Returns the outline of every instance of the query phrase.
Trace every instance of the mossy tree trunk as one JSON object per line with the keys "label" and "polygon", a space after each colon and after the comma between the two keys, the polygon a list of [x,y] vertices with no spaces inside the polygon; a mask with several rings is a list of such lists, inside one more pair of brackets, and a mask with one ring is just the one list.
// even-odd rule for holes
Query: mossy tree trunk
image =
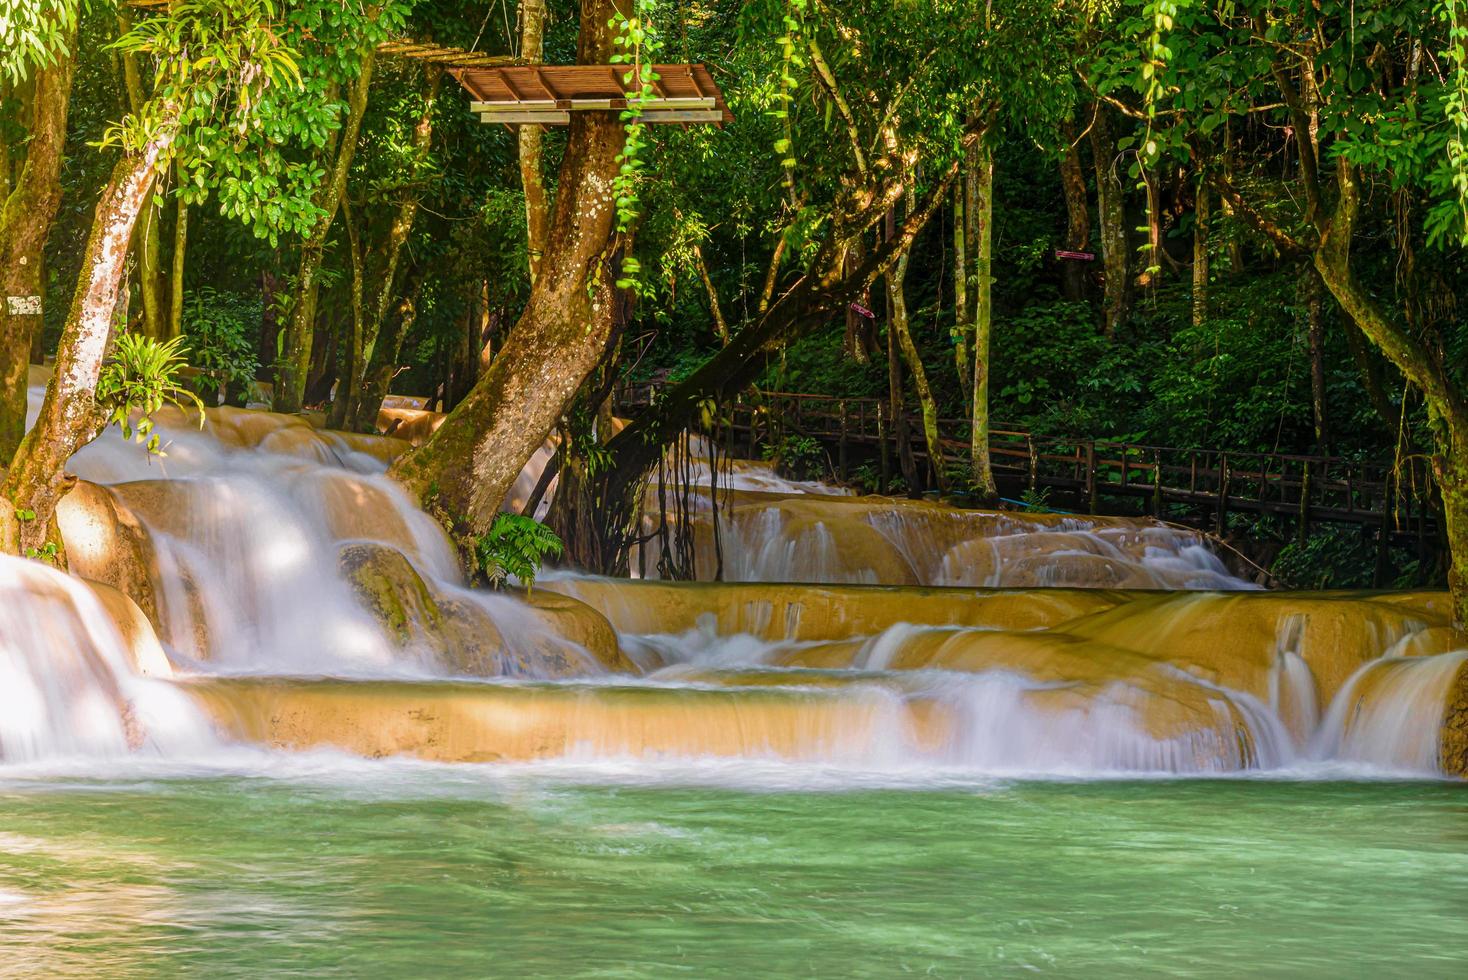
{"label": "mossy tree trunk", "polygon": [[969,270],[965,199],[967,180],[966,176],[959,179],[953,191],[953,235],[954,327],[952,333],[956,371],[965,402],[972,399],[970,368],[971,305],[969,299]]}
{"label": "mossy tree trunk", "polygon": [[367,104],[375,62],[375,49],[368,49],[362,57],[360,73],[353,83],[349,94],[347,117],[340,134],[335,158],[326,182],[319,191],[316,202],[322,214],[302,247],[278,370],[273,402],[274,410],[282,412],[298,412],[302,408],[309,375],[313,348],[320,271],[329,234],[340,207]]}
{"label": "mossy tree trunk", "polygon": [[973,388],[971,427],[971,476],[977,496],[985,503],[997,503],[999,496],[992,472],[989,448],[990,423],[989,406],[990,373],[990,343],[992,328],[992,252],[993,156],[988,132],[974,144],[973,172],[977,194],[974,214],[977,226],[977,235],[974,244],[976,254],[974,287],[975,308]]}
{"label": "mossy tree trunk", "polygon": [[890,325],[898,340],[903,358],[912,376],[922,415],[924,436],[937,487],[941,491],[947,491],[945,461],[938,426],[938,409],[920,354],[912,336],[905,291],[905,283],[910,253],[903,251],[886,277],[891,315]]}
{"label": "mossy tree trunk", "polygon": [[[546,249],[550,209],[548,194],[544,178],[544,127],[534,124],[519,126],[517,151],[526,210],[527,250],[530,281],[534,284]],[[528,64],[540,64],[543,60],[543,41],[546,12],[545,0],[521,0],[518,11],[521,22],[521,59]]]}
{"label": "mossy tree trunk", "polygon": [[1205,179],[1199,182],[1194,207],[1193,260],[1192,271],[1191,320],[1194,327],[1202,326],[1209,317],[1209,237],[1211,218],[1211,191]]}
{"label": "mossy tree trunk", "polygon": [[[44,246],[61,202],[60,170],[62,165],[74,64],[72,56],[61,53],[53,64],[36,73],[30,105],[30,136],[25,162],[9,193],[0,202],[0,400],[0,468],[10,461],[24,434],[27,403],[27,380],[31,349],[42,328],[43,264]],[[64,39],[68,52],[75,46],[75,29]]]}
{"label": "mossy tree trunk", "polygon": [[175,221],[171,261],[170,304],[168,327],[168,337],[176,337],[182,334],[182,324],[184,293],[183,287],[186,263],[188,232],[188,205],[180,195],[176,200]]}
{"label": "mossy tree trunk", "polygon": [[1106,336],[1111,337],[1126,317],[1130,299],[1127,235],[1125,224],[1123,190],[1116,166],[1117,148],[1109,111],[1104,104],[1098,104],[1090,135],[1096,176],[1101,253],[1103,268],[1103,328]]}
{"label": "mossy tree trunk", "polygon": [[[544,257],[525,310],[490,367],[425,445],[398,460],[391,473],[461,534],[487,530],[518,473],[542,443],[587,376],[601,359],[614,324],[616,215],[611,186],[624,140],[623,125],[611,114],[576,113],[571,120]],[[614,0],[593,0],[582,5],[577,63],[606,65],[614,52]]]}
{"label": "mossy tree trunk", "polygon": [[162,126],[159,135],[140,150],[123,156],[117,163],[98,204],[81,267],[81,273],[59,344],[56,365],[36,423],[22,442],[0,488],[0,544],[13,553],[43,552],[57,503],[74,481],[63,468],[70,457],[100,433],[106,417],[94,396],[112,328],[132,232],[154,184],[158,159],[172,141],[172,126]]}
{"label": "mossy tree trunk", "polygon": [[[145,336],[162,339],[168,335],[169,304],[166,299],[168,286],[162,261],[161,240],[162,201],[156,183],[134,229],[134,248],[137,258],[136,271],[143,312],[142,325]],[[124,84],[129,110],[135,115],[140,113],[147,100],[142,71],[137,54],[125,52],[121,55]],[[133,29],[132,15],[126,5],[119,5],[117,15],[119,34],[124,35]]]}

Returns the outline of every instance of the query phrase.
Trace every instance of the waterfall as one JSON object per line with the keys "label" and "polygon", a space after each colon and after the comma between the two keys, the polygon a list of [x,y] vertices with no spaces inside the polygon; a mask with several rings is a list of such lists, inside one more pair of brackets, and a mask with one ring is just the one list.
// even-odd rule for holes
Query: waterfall
{"label": "waterfall", "polygon": [[89,587],[78,580],[35,561],[0,555],[0,760],[10,763],[77,757],[106,757],[137,751],[174,753],[195,750],[213,743],[212,730],[189,700],[164,681],[140,676],[130,662],[130,652],[114,620]]}
{"label": "waterfall", "polygon": [[1439,742],[1449,688],[1468,659],[1468,651],[1461,650],[1429,656],[1415,657],[1386,657],[1366,664],[1354,674],[1333,701],[1318,732],[1313,751],[1316,757],[1360,762],[1384,769],[1418,773],[1439,773]]}

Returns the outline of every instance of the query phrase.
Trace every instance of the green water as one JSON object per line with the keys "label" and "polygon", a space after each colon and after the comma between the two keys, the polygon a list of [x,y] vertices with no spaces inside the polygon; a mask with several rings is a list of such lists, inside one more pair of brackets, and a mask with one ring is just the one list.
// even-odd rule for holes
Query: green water
{"label": "green water", "polygon": [[474,767],[405,769],[361,764],[340,775],[0,779],[0,976],[312,975],[613,977],[984,976],[1036,971],[1065,976],[1468,976],[1468,784],[1233,781],[1028,782],[807,792],[639,782],[635,774],[597,785],[585,777],[491,773]]}

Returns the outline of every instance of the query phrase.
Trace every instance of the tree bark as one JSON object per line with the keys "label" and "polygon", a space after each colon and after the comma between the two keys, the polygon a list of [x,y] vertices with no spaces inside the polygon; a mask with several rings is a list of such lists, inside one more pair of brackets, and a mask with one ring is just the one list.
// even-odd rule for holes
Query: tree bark
{"label": "tree bark", "polygon": [[729,328],[721,307],[718,294],[709,272],[700,245],[694,245],[692,251],[695,265],[707,295],[716,333],[722,344],[728,344],[730,337]]}
{"label": "tree bark", "polygon": [[903,251],[887,276],[888,297],[891,310],[890,326],[895,333],[905,362],[912,376],[922,413],[925,442],[939,491],[946,492],[947,484],[944,456],[938,426],[938,409],[919,352],[912,337],[905,293],[905,281],[910,253]]}
{"label": "tree bark", "polygon": [[35,425],[22,441],[0,491],[0,544],[13,553],[39,552],[44,549],[57,503],[74,481],[63,468],[70,457],[99,434],[107,418],[94,396],[111,330],[133,229],[154,183],[158,157],[172,141],[172,127],[164,127],[163,132],[140,151],[120,158],[98,204],[83,260],[81,273],[59,345],[56,366]]}
{"label": "tree bark", "polygon": [[966,404],[972,400],[969,341],[972,332],[971,307],[969,300],[969,264],[967,252],[967,234],[965,201],[969,179],[968,166],[953,191],[954,301],[954,325],[952,336],[957,376]]}
{"label": "tree bark", "polygon": [[[143,333],[158,340],[167,336],[167,310],[164,297],[167,288],[161,257],[161,236],[160,232],[161,200],[155,185],[134,229],[134,247],[137,257],[137,276],[143,311]],[[136,53],[124,52],[121,56],[125,91],[130,112],[137,115],[148,99]],[[125,5],[119,5],[117,15],[119,35],[127,34],[134,27],[131,13]]]}
{"label": "tree bark", "polygon": [[319,274],[329,233],[339,208],[365,113],[375,62],[375,47],[363,53],[360,74],[354,82],[348,101],[348,115],[340,136],[335,160],[328,179],[319,192],[316,203],[322,214],[309,238],[303,243],[284,344],[278,366],[273,406],[276,411],[290,413],[301,411],[303,404],[313,349]]}
{"label": "tree bark", "polygon": [[169,338],[180,336],[182,332],[182,315],[184,296],[183,288],[186,260],[188,232],[188,205],[180,195],[176,201],[176,217],[174,231],[170,293],[170,309],[167,334]]}
{"label": "tree bark", "polygon": [[1192,278],[1191,315],[1193,327],[1200,327],[1207,321],[1209,313],[1209,238],[1211,215],[1211,190],[1206,180],[1201,180],[1198,185],[1194,208],[1194,222]]}
{"label": "tree bark", "polygon": [[[1088,198],[1081,155],[1073,121],[1068,121],[1062,131],[1066,143],[1058,163],[1067,212],[1066,250],[1085,252],[1089,250],[1091,231]],[[1079,302],[1086,298],[1086,267],[1078,261],[1067,260],[1062,263],[1063,293],[1068,300]]]}
{"label": "tree bark", "polygon": [[[922,490],[912,449],[912,439],[905,405],[896,302],[901,290],[894,282],[897,269],[902,263],[903,256],[899,256],[884,277],[887,321],[886,344],[888,367],[889,416],[893,423],[892,430],[896,444],[900,470],[909,495],[916,495]],[[895,235],[895,214],[889,210],[884,222],[884,238],[890,241]]]}
{"label": "tree bark", "polygon": [[[528,124],[518,128],[518,159],[525,202],[529,275],[532,285],[536,280],[546,248],[549,217],[549,201],[544,179],[544,126]],[[521,59],[528,64],[543,63],[543,39],[546,14],[545,0],[521,0],[518,8],[521,21]]]}
{"label": "tree bark", "polygon": [[363,305],[363,260],[359,233],[351,208],[349,195],[344,195],[342,202],[343,223],[348,235],[349,260],[351,273],[349,287],[351,315],[346,335],[339,340],[337,346],[337,385],[328,416],[328,427],[337,430],[344,429],[348,421],[357,379],[362,372],[365,332],[365,313]]}
{"label": "tree bark", "polygon": [[[461,533],[480,533],[490,526],[507,491],[601,357],[613,327],[616,221],[611,185],[624,140],[623,126],[610,114],[575,113],[570,124],[544,261],[522,315],[487,372],[424,446],[399,459],[391,470],[420,500]],[[608,64],[614,48],[614,0],[589,0],[582,5],[577,63]]]}
{"label": "tree bark", "polygon": [[[70,53],[58,53],[54,64],[36,72],[31,107],[30,141],[24,165],[9,194],[0,203],[0,400],[0,466],[8,462],[20,444],[25,430],[28,367],[33,340],[41,335],[44,285],[44,247],[61,202],[60,178],[75,60]],[[74,27],[64,40],[67,52],[74,50],[76,38]]]}
{"label": "tree bark", "polygon": [[1098,215],[1103,266],[1103,323],[1106,336],[1111,337],[1126,317],[1130,298],[1130,285],[1128,273],[1128,251],[1122,186],[1113,164],[1116,156],[1116,141],[1110,118],[1110,109],[1099,103],[1091,130],[1091,137],[1098,194]]}
{"label": "tree bark", "polygon": [[1314,436],[1319,451],[1328,455],[1330,442],[1326,400],[1326,380],[1324,354],[1324,330],[1322,286],[1318,275],[1312,267],[1303,270],[1301,283],[1307,323],[1307,343],[1309,355]]}
{"label": "tree bark", "polygon": [[979,499],[988,504],[997,503],[999,494],[993,478],[989,450],[989,434],[990,340],[992,328],[992,242],[993,156],[988,133],[976,144],[978,160],[974,173],[976,189],[974,218],[977,226],[975,276],[975,314],[971,452],[972,479]]}

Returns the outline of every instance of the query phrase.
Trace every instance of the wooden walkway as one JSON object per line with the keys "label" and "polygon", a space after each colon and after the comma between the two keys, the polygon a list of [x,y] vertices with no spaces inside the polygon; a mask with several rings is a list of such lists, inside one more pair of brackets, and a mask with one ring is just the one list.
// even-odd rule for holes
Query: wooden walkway
{"label": "wooden walkway", "polygon": [[[1387,538],[1435,538],[1440,507],[1425,459],[1408,456],[1395,468],[1392,462],[1351,460],[1340,457],[1168,447],[1113,441],[1041,436],[996,421],[990,433],[991,465],[1002,495],[1017,497],[1027,491],[1049,491],[1050,506],[1093,514],[1141,512],[1225,531],[1230,512],[1277,515],[1296,524],[1302,538],[1312,522],[1349,523],[1387,530]],[[898,450],[886,400],[762,391],[723,407],[723,421],[737,453],[753,459],[782,432],[814,437],[826,448],[833,476],[846,480],[857,465],[876,463],[882,490],[889,484]],[[940,419],[942,466],[966,466],[969,458],[969,419]],[[634,414],[649,405],[659,384],[642,384],[618,390],[618,410]],[[906,432],[920,473],[932,473],[920,415],[909,413]]]}

